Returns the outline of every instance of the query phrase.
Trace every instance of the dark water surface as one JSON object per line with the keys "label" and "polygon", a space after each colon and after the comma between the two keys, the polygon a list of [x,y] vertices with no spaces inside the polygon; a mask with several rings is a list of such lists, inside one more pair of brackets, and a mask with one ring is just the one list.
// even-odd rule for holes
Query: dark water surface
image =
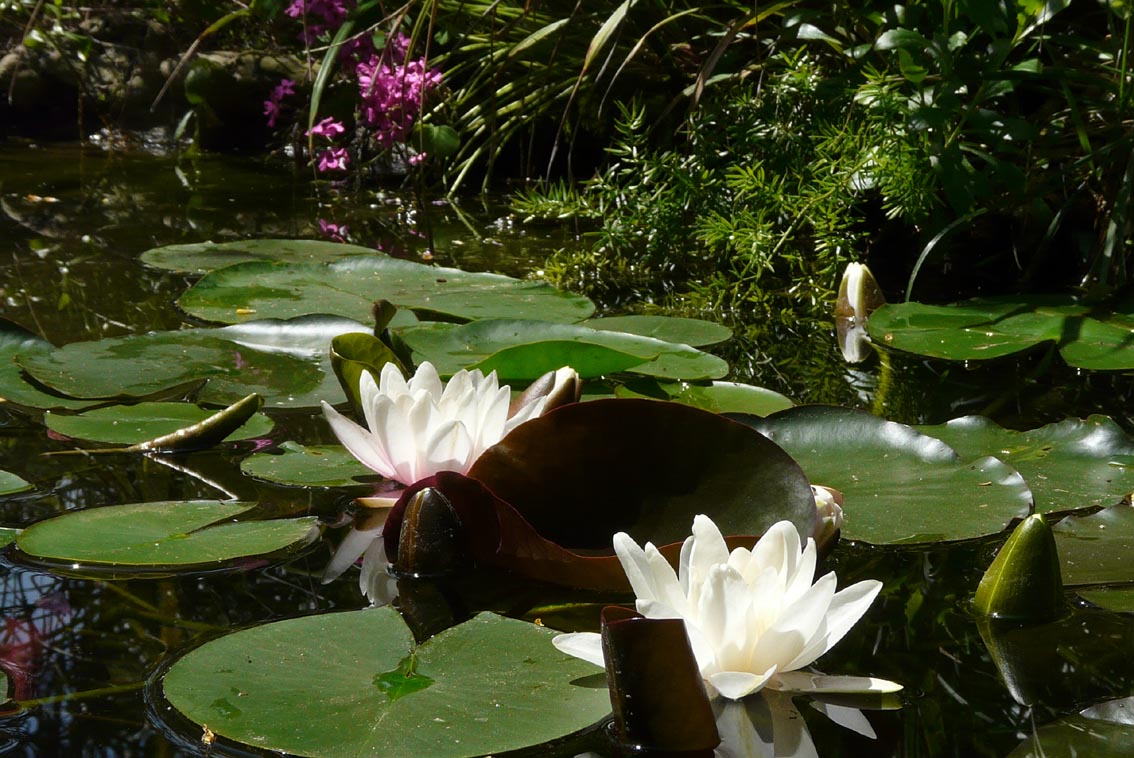
{"label": "dark water surface", "polygon": [[[513,274],[538,268],[547,252],[578,239],[569,227],[523,228],[502,209],[477,202],[417,204],[410,194],[320,187],[288,165],[257,159],[109,154],[93,148],[0,144],[0,315],[57,343],[178,327],[187,322],[172,303],[191,280],[137,264],[141,251],[166,244],[254,237],[320,238],[320,221],[348,226],[352,241],[410,259]],[[0,719],[0,754],[26,756],[185,756],[202,754],[200,728],[177,719],[154,693],[155,672],[189,646],[235,628],[317,611],[363,607],[353,574],[325,587],[318,580],[332,548],[322,543],[287,563],[255,570],[142,579],[76,578],[7,560],[0,568],[0,666],[9,676],[13,706]],[[868,674],[901,681],[908,687],[903,710],[870,715],[880,741],[866,743],[813,713],[807,718],[821,755],[1006,756],[1039,725],[1092,699],[1126,695],[1134,684],[1130,665],[1091,671],[1091,659],[1077,663],[1081,676],[1048,687],[1040,705],[1021,706],[1006,688],[968,612],[969,599],[1000,538],[929,550],[878,550],[845,545],[829,560],[844,585],[865,577],[884,577],[887,587],[862,624],[820,663],[831,673]],[[281,513],[333,515],[344,504],[325,492],[275,488],[242,478],[235,463],[245,450],[230,447],[177,460],[183,471],[145,457],[43,457],[65,446],[49,438],[38,417],[0,407],[0,469],[15,472],[36,485],[30,493],[0,498],[0,526],[21,527],[62,511],[117,503],[234,496],[270,501]],[[1128,380],[1033,371],[1042,358],[1032,357],[990,376],[911,361],[897,370],[913,379],[886,390],[880,406],[892,417],[933,422],[984,408],[1003,421],[1027,425],[1090,412],[1110,412],[1130,429]],[[445,589],[435,615],[459,618],[483,607],[522,613],[530,601],[519,591],[488,577]],[[313,416],[292,414],[280,417],[274,438],[327,439],[328,433]],[[855,380],[866,389],[863,404],[873,403],[879,377],[869,373]],[[1100,626],[1118,640],[1130,630],[1122,619]],[[242,754],[238,747],[216,742],[212,755]]]}

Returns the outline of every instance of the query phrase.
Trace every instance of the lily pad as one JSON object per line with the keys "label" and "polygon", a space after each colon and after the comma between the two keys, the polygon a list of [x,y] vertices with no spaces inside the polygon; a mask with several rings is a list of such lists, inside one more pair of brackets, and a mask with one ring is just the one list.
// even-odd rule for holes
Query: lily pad
{"label": "lily pad", "polygon": [[1053,527],[1061,562],[1064,585],[1069,587],[1134,582],[1134,563],[1130,560],[1134,552],[1134,508],[1124,502],[1087,516],[1065,518]]}
{"label": "lily pad", "polygon": [[616,396],[621,397],[652,397],[671,400],[716,413],[739,413],[764,416],[793,407],[794,403],[784,395],[768,389],[740,383],[715,381],[708,384],[695,384],[684,382],[658,382],[646,387],[638,382],[616,387]]}
{"label": "lily pad", "polygon": [[993,457],[965,460],[945,443],[905,425],[884,420],[864,412],[829,406],[802,406],[747,422],[782,446],[801,466],[813,483],[832,487],[844,493],[842,537],[877,544],[931,543],[975,538],[1002,531],[1012,520],[1030,515],[1032,496],[1024,480],[1014,469]]}
{"label": "lily pad", "polygon": [[873,313],[867,328],[874,342],[916,354],[955,360],[982,360],[1010,355],[1046,342],[1054,343],[1067,363],[1074,367],[1096,370],[1118,370],[1134,368],[1134,302],[1125,301],[1106,308],[1088,306],[1069,296],[1032,296],[977,299],[944,306],[909,303],[885,305]]}
{"label": "lily pad", "polygon": [[93,405],[92,401],[57,396],[50,394],[28,382],[23,376],[21,368],[15,361],[17,354],[26,356],[47,354],[56,349],[51,343],[13,323],[0,318],[0,403],[10,403],[20,406],[39,409],[54,408],[79,409]]}
{"label": "lily pad", "polygon": [[1134,613],[1134,587],[1102,587],[1095,589],[1082,590],[1075,592],[1079,597],[1096,606],[1118,613]]}
{"label": "lily pad", "polygon": [[625,333],[593,330],[585,326],[509,319],[493,319],[461,325],[433,323],[403,330],[399,333],[414,351],[433,363],[442,374],[451,374],[463,368],[476,367],[486,372],[493,370],[505,381],[532,380],[551,370],[570,364],[582,377],[592,377],[624,370],[659,378],[697,380],[718,378],[727,374],[728,366],[722,359],[688,346]]}
{"label": "lily pad", "polygon": [[634,399],[603,399],[563,406],[518,427],[478,459],[465,478],[448,472],[411,487],[390,514],[384,532],[388,556],[397,556],[405,508],[419,489],[432,485],[448,498],[464,530],[468,551],[475,562],[504,568],[545,581],[579,587],[627,589],[626,577],[611,549],[613,534],[625,530],[640,544],[651,541],[674,559],[696,513],[707,514],[735,544],[750,545],[780,519],[793,522],[802,536],[811,536],[816,518],[815,498],[800,467],[779,447],[747,427],[711,413],[670,402]]}
{"label": "lily pad", "polygon": [[283,485],[318,487],[349,487],[376,481],[380,478],[372,471],[360,463],[340,445],[325,445],[305,446],[288,440],[279,446],[281,453],[256,453],[244,459],[241,463],[242,472],[255,478]]}
{"label": "lily pad", "polygon": [[32,489],[33,485],[17,475],[7,471],[0,470],[0,495],[14,494]]}
{"label": "lily pad", "polygon": [[1008,758],[1043,758],[1047,756],[1090,756],[1094,758],[1123,758],[1134,753],[1134,698],[1123,698],[1098,704],[1039,728],[1035,733],[1009,754]]}
{"label": "lily pad", "polygon": [[217,734],[268,751],[325,758],[371,755],[387,758],[458,758],[500,753],[542,743],[580,731],[604,717],[611,709],[604,676],[591,665],[561,653],[550,644],[551,630],[486,613],[446,630],[414,648],[412,635],[395,610],[381,608],[285,620],[237,632],[205,644],[175,663],[163,679],[164,695],[178,711]]}
{"label": "lily pad", "polygon": [[720,324],[699,319],[653,315],[627,315],[587,319],[581,325],[598,330],[633,334],[696,347],[702,347],[720,343],[729,339],[732,335],[731,329]]}
{"label": "lily pad", "polygon": [[589,317],[596,306],[585,297],[557,290],[544,282],[517,279],[495,274],[470,272],[424,265],[390,257],[351,257],[329,264],[248,262],[219,269],[207,274],[180,298],[178,304],[189,314],[213,322],[236,323],[250,318],[286,318],[315,313],[332,314],[365,322],[370,320],[374,302],[384,299],[403,309],[410,309],[465,320],[511,317],[570,323]]}
{"label": "lily pad", "polygon": [[155,267],[181,273],[203,274],[218,268],[250,261],[262,261],[324,263],[355,255],[375,255],[375,249],[355,245],[318,240],[270,239],[250,239],[219,243],[208,242],[170,245],[148,250],[141,254],[140,261]]}
{"label": "lily pad", "polygon": [[17,546],[30,556],[56,561],[125,567],[157,568],[205,565],[275,552],[312,539],[318,534],[317,519],[312,517],[258,521],[234,521],[235,517],[252,509],[256,504],[246,502],[197,500],[142,503],[100,507],[68,512],[27,527],[17,538]]}
{"label": "lily pad", "polygon": [[1034,496],[1036,511],[1042,513],[1060,512],[1084,508],[1114,505],[1134,491],[1134,441],[1108,416],[1094,415],[1085,420],[1068,419],[1025,432],[1009,430],[984,417],[970,416],[954,419],[942,425],[918,427],[919,431],[941,439],[966,458],[993,455],[1016,469],[1025,479]]}
{"label": "lily pad", "polygon": [[0,547],[6,546],[15,540],[22,530],[17,528],[5,527],[0,527]]}
{"label": "lily pad", "polygon": [[[214,415],[215,411],[204,409],[188,403],[146,402],[128,406],[115,406],[96,409],[77,415],[70,415],[48,412],[44,420],[49,429],[67,437],[121,445],[132,445],[163,436],[198,423]],[[272,419],[261,413],[257,413],[225,439],[229,441],[264,436],[270,432],[273,426]]]}
{"label": "lily pad", "polygon": [[337,401],[341,393],[327,353],[331,338],[340,334],[369,330],[358,322],[327,316],[308,316],[285,321],[267,320],[221,328],[172,331],[69,344],[46,354],[19,355],[18,362],[39,381],[66,395],[90,398],[136,398],[194,380],[207,380],[197,399],[208,405],[229,405],[253,392],[263,395],[271,407],[313,407],[321,400]]}

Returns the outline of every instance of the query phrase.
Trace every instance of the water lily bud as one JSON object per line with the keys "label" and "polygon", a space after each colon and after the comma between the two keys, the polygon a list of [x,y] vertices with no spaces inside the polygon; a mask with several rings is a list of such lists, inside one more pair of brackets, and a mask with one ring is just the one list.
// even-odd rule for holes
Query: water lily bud
{"label": "water lily bud", "polygon": [[1009,619],[1024,623],[1041,623],[1059,618],[1065,609],[1060,563],[1055,539],[1050,526],[1041,514],[1032,514],[1019,524],[1002,547],[981,580],[974,599],[976,610],[983,616]]}
{"label": "water lily bud", "polygon": [[825,548],[829,542],[835,539],[843,521],[843,511],[841,505],[842,496],[840,492],[827,487],[812,485],[812,491],[815,497],[817,512],[817,518],[813,533],[817,547],[821,550]]}
{"label": "water lily bud", "polygon": [[582,380],[574,369],[568,366],[564,366],[554,371],[549,371],[537,379],[522,393],[511,404],[509,415],[511,416],[516,410],[541,397],[547,398],[542,411],[546,412],[554,408],[573,402],[578,402],[581,396]]}
{"label": "water lily bud", "polygon": [[836,329],[840,348],[847,362],[856,363],[863,361],[869,354],[868,346],[872,342],[865,328],[871,313],[886,302],[880,287],[871,272],[864,264],[852,263],[847,266],[841,282],[835,310]]}

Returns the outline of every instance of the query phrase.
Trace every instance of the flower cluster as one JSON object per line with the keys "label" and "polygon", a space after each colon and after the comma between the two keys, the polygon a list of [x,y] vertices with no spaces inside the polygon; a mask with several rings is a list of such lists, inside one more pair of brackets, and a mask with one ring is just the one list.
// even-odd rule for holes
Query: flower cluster
{"label": "flower cluster", "polygon": [[273,90],[268,100],[264,101],[264,113],[267,118],[268,127],[275,128],[277,119],[281,116],[282,102],[284,98],[295,94],[294,88],[295,82],[289,79],[283,79]]}
{"label": "flower cluster", "polygon": [[374,139],[379,147],[387,148],[406,139],[416,118],[420,113],[426,91],[441,84],[441,70],[427,68],[424,59],[406,60],[410,40],[401,33],[391,36],[382,53],[373,55],[356,66],[359,87],[361,120],[372,129]]}
{"label": "flower cluster", "polygon": [[326,33],[332,33],[342,25],[354,3],[343,0],[292,0],[291,4],[285,9],[285,13],[291,17],[304,22],[304,41],[310,46],[317,38]]}
{"label": "flower cluster", "polygon": [[[634,591],[637,611],[648,618],[682,618],[700,672],[712,691],[730,699],[739,699],[765,689],[795,692],[893,692],[902,688],[893,682],[866,677],[830,676],[801,670],[834,646],[865,613],[882,587],[879,581],[865,580],[835,592],[836,578],[832,571],[813,582],[817,556],[813,538],[804,547],[793,523],[784,520],[772,526],[750,551],[739,547],[730,553],[719,529],[706,515],[694,519],[693,534],[682,546],[678,574],[650,542],[643,549],[624,532],[614,535],[614,548]],[[604,666],[600,635],[593,633],[561,634],[552,640],[561,651]]]}

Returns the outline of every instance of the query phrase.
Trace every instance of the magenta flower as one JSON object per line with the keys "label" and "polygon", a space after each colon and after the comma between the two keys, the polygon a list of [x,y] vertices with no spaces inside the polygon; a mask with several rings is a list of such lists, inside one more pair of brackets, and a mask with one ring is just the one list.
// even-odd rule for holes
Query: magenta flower
{"label": "magenta flower", "polygon": [[322,234],[332,241],[337,242],[346,242],[349,234],[349,230],[347,224],[336,224],[320,218],[318,222]]}
{"label": "magenta flower", "polygon": [[346,171],[349,164],[349,156],[346,148],[330,148],[323,151],[319,156],[317,168],[321,172],[334,171]]}
{"label": "magenta flower", "polygon": [[311,128],[308,133],[312,137],[324,137],[332,140],[337,136],[345,133],[345,128],[341,122],[337,121],[332,117],[327,117]]}
{"label": "magenta flower", "polygon": [[267,118],[268,126],[272,128],[276,127],[276,121],[281,114],[281,105],[284,98],[295,94],[294,88],[295,82],[289,79],[283,79],[273,90],[268,100],[264,101],[264,114]]}
{"label": "magenta flower", "polygon": [[440,84],[443,75],[439,69],[427,69],[423,58],[402,63],[408,50],[409,39],[402,33],[390,37],[381,55],[373,55],[356,67],[359,83],[361,103],[360,112],[363,122],[372,129],[375,140],[380,147],[388,147],[395,143],[404,141],[421,110],[426,91]]}

